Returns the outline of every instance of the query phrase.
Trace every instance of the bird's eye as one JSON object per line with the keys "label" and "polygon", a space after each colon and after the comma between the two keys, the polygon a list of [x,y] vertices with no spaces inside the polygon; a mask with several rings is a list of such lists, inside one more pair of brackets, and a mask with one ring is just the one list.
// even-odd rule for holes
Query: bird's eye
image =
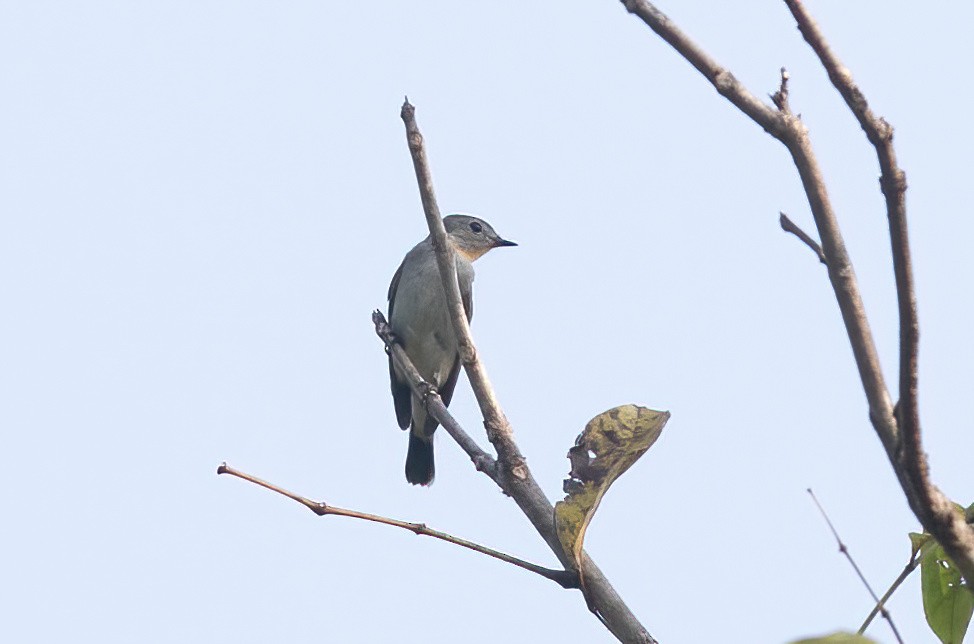
{"label": "bird's eye", "polygon": [[481,233],[483,229],[482,225],[478,222],[471,222],[469,225],[470,229],[475,233]]}

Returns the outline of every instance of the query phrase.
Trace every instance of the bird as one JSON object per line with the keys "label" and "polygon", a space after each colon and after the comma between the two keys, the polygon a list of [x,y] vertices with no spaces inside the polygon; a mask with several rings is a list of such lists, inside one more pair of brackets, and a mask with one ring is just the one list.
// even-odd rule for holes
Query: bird
{"label": "bird", "polygon": [[[438,391],[444,405],[449,405],[453,395],[461,366],[456,338],[447,305],[431,236],[427,237],[407,253],[391,281],[388,293],[388,314],[390,328],[423,379]],[[405,471],[407,481],[413,485],[428,486],[435,476],[433,438],[438,422],[427,413],[424,400],[413,394],[406,378],[400,372],[389,354],[389,367],[391,387],[397,421],[401,429],[410,429]],[[452,214],[443,218],[448,242],[454,250],[459,288],[468,323],[472,319],[473,311],[472,283],[474,279],[473,262],[494,248],[517,246],[515,242],[504,239],[483,219],[465,214]]]}

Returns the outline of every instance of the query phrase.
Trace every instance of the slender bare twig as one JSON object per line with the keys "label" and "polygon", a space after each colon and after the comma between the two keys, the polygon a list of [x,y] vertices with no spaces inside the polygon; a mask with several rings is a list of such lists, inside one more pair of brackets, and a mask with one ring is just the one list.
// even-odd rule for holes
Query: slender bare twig
{"label": "slender bare twig", "polygon": [[[561,547],[554,523],[554,508],[533,477],[514,440],[513,433],[492,389],[483,364],[479,361],[462,305],[457,281],[455,264],[433,191],[431,175],[422,137],[415,120],[415,109],[407,100],[401,110],[426,218],[436,254],[444,289],[465,369],[481,409],[488,437],[497,450],[499,464],[492,479],[514,500],[567,570],[574,570],[576,564],[573,557]],[[656,640],[648,633],[588,555],[581,553],[581,572],[586,581],[585,594],[586,603],[599,620],[622,642],[655,644]],[[423,389],[414,388],[418,395],[424,395]]]}
{"label": "slender bare twig", "polygon": [[890,613],[883,604],[874,591],[839,535],[825,510],[818,500],[813,491],[810,488],[806,490],[810,496],[825,520],[837,543],[840,551],[845,556],[876,604],[883,617],[887,620],[892,631],[895,637],[900,644],[904,643],[893,621]]}
{"label": "slender bare twig", "polygon": [[387,350],[392,356],[414,391],[423,398],[430,413],[470,457],[477,470],[482,471],[496,481],[498,476],[496,461],[477,444],[463,429],[449,412],[438,392],[425,382],[402,348],[397,342],[383,314],[377,310],[371,315],[377,335],[384,341]]}
{"label": "slender bare twig", "polygon": [[823,250],[828,260],[829,275],[843,318],[869,405],[871,416],[882,420],[884,429],[880,436],[885,444],[895,445],[895,422],[893,418],[893,406],[886,388],[877,352],[855,276],[825,185],[823,177],[809,139],[807,129],[798,117],[775,110],[773,106],[763,103],[731,74],[705,52],[648,0],[621,0],[627,10],[637,16],[704,75],[724,97],[787,147],[797,168],[817,226]]}
{"label": "slender bare twig", "polygon": [[482,362],[478,358],[459,290],[453,249],[447,242],[446,234],[433,189],[431,174],[421,134],[415,120],[415,109],[406,98],[401,110],[401,116],[406,127],[407,139],[414,166],[423,205],[447,300],[450,315],[458,342],[458,352],[482,413],[488,438],[496,449],[504,472],[519,478],[526,477],[524,460],[515,443],[510,425],[501,408]]}
{"label": "slender bare twig", "polygon": [[785,231],[795,235],[811,249],[816,253],[821,263],[827,265],[827,260],[821,247],[811,236],[806,233],[796,224],[790,220],[784,212],[779,212],[779,221],[781,228]]}
{"label": "slender bare twig", "polygon": [[922,446],[918,404],[918,367],[919,327],[907,223],[905,195],[907,187],[906,175],[898,165],[893,140],[893,129],[887,121],[873,113],[863,93],[855,83],[851,73],[835,55],[817,24],[799,0],[785,0],[805,40],[813,49],[834,85],[859,123],[876,152],[881,172],[880,184],[886,203],[898,304],[900,331],[899,390],[896,416],[901,442],[896,457],[907,475],[911,489],[905,489],[911,508],[925,528],[942,546],[968,580],[974,580],[974,529],[967,526],[950,501],[931,481],[927,461]]}
{"label": "slender bare twig", "polygon": [[787,114],[791,114],[791,109],[788,100],[789,93],[788,84],[790,76],[785,67],[780,67],[780,83],[779,88],[775,93],[771,95],[771,99],[780,112]]}
{"label": "slender bare twig", "polygon": [[573,571],[548,569],[476,543],[453,536],[447,533],[432,529],[421,523],[412,523],[381,516],[338,507],[317,501],[313,501],[249,474],[242,472],[222,463],[217,469],[217,474],[228,474],[252,483],[287,497],[303,505],[319,516],[333,515],[359,519],[396,527],[408,530],[418,535],[428,536],[473,550],[524,569],[556,582],[564,588],[579,588],[578,574]]}
{"label": "slender bare twig", "polygon": [[799,118],[760,101],[647,0],[621,0],[626,9],[643,20],[651,29],[672,46],[713,84],[719,93],[787,147],[798,170],[818,231],[830,279],[850,341],[874,428],[881,441],[908,502],[923,526],[935,537],[968,580],[974,579],[974,529],[965,525],[960,514],[930,482],[920,440],[920,431],[916,401],[916,347],[918,335],[905,217],[905,177],[896,164],[892,146],[892,128],[871,113],[860,91],[855,87],[847,70],[837,61],[799,0],[785,0],[803,32],[878,151],[883,174],[882,187],[887,199],[901,322],[900,408],[895,411],[885,381],[852,266],[806,128]]}
{"label": "slender bare twig", "polygon": [[857,632],[863,634],[877,614],[882,610],[885,604],[892,595],[913,571],[920,565],[921,557],[918,552],[914,554],[910,561],[873,608]]}

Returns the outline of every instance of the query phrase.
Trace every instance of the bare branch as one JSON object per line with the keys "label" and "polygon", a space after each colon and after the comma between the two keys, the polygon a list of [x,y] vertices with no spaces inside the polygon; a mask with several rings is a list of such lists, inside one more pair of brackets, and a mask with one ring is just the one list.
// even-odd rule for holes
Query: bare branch
{"label": "bare branch", "polygon": [[469,456],[478,471],[484,472],[499,484],[496,461],[477,444],[463,429],[449,412],[438,392],[424,380],[396,340],[383,314],[377,310],[371,315],[377,335],[384,341],[387,350],[391,355],[408,381],[413,391],[424,400],[429,412],[451,436]]}
{"label": "bare branch", "polygon": [[825,520],[837,543],[840,551],[844,555],[871,596],[877,608],[882,615],[888,622],[895,637],[900,644],[904,643],[892,619],[890,612],[885,607],[874,591],[862,572],[851,555],[847,547],[842,540],[822,505],[819,502],[813,491],[810,488],[806,490],[810,496]]}
{"label": "bare branch", "polygon": [[446,232],[433,190],[431,174],[423,143],[423,138],[416,123],[414,106],[409,103],[407,98],[401,109],[401,117],[406,127],[408,144],[413,161],[425,214],[438,264],[450,315],[457,340],[460,357],[483,415],[488,438],[494,446],[506,473],[522,479],[526,476],[526,465],[513,439],[513,432],[498,401],[483,365],[478,357],[464,309],[457,279],[453,249],[447,242]]}
{"label": "bare branch", "polygon": [[[488,437],[497,450],[500,464],[492,478],[517,504],[566,569],[574,570],[574,560],[561,546],[555,527],[553,506],[533,477],[514,440],[511,428],[499,405],[484,368],[477,355],[460,297],[455,264],[432,188],[432,180],[421,134],[415,121],[415,109],[407,100],[401,110],[428,226],[430,231],[463,363],[483,415]],[[580,557],[582,574],[586,580],[585,599],[590,609],[620,641],[630,643],[655,644],[656,640],[648,633],[588,555],[584,553]],[[404,361],[409,359],[393,345],[393,355]],[[413,390],[422,396],[425,392],[414,385]],[[428,396],[435,402],[438,397]]]}
{"label": "bare branch", "polygon": [[354,518],[406,529],[418,535],[433,537],[489,556],[514,565],[556,582],[564,588],[579,588],[578,574],[573,571],[548,569],[476,543],[462,539],[440,531],[434,530],[421,523],[412,523],[334,506],[321,502],[313,501],[258,478],[230,467],[223,462],[217,469],[217,474],[228,474],[255,484],[294,500],[303,505],[319,516],[333,515]]}
{"label": "bare branch", "polygon": [[779,221],[781,228],[785,231],[795,235],[816,253],[821,263],[827,265],[828,263],[820,245],[792,221],[787,216],[784,212],[779,212]]}
{"label": "bare branch", "polygon": [[885,604],[893,594],[906,579],[921,563],[921,559],[918,552],[914,554],[910,561],[873,608],[857,632],[863,634],[877,614],[882,610]]}
{"label": "bare branch", "polygon": [[786,125],[785,117],[772,109],[747,90],[730,72],[721,66],[665,15],[651,3],[644,0],[622,0],[622,3],[629,12],[638,16],[655,32],[678,52],[711,82],[720,94],[726,98],[772,135],[778,137]]}
{"label": "bare branch", "polygon": [[812,47],[876,150],[881,170],[881,188],[886,198],[900,318],[900,400],[895,412],[886,386],[853,269],[805,126],[791,113],[787,103],[787,74],[783,71],[780,89],[772,98],[778,110],[762,103],[647,0],[621,0],[626,9],[643,20],[650,28],[672,46],[714,85],[716,90],[788,148],[796,165],[818,229],[830,281],[843,317],[868,403],[871,422],[881,441],[911,508],[924,527],[943,547],[968,581],[974,580],[974,528],[967,525],[951,503],[931,482],[921,442],[917,397],[918,322],[906,222],[905,199],[906,181],[904,172],[898,167],[892,142],[893,130],[884,119],[876,117],[848,71],[832,52],[823,35],[800,0],[785,0],[806,40]]}
{"label": "bare branch", "polygon": [[779,111],[759,100],[728,71],[719,65],[651,3],[646,0],[622,0],[622,4],[671,45],[713,84],[718,92],[787,147],[797,168],[817,226],[831,281],[849,338],[869,405],[870,415],[888,453],[892,453],[896,444],[896,425],[893,415],[893,406],[887,390],[855,275],[825,185],[824,180],[804,125],[796,116]]}
{"label": "bare branch", "polygon": [[922,446],[918,404],[918,365],[919,327],[906,215],[905,193],[907,186],[905,173],[898,167],[893,141],[893,128],[883,119],[872,112],[863,93],[855,83],[850,72],[832,51],[819,27],[799,0],[785,0],[804,38],[815,52],[832,82],[858,121],[876,151],[881,172],[880,185],[885,198],[890,232],[900,328],[899,398],[896,416],[901,442],[893,464],[900,478],[913,511],[924,527],[941,544],[968,581],[974,580],[974,531],[955,510],[952,504],[931,481],[927,461]]}

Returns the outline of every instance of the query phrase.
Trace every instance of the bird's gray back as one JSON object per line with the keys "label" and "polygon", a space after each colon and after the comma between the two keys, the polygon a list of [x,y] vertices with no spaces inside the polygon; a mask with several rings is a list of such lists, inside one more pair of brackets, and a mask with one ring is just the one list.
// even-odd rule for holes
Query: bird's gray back
{"label": "bird's gray back", "polygon": [[[457,343],[447,307],[435,254],[430,240],[426,239],[413,248],[405,257],[394,292],[389,295],[391,308],[390,323],[393,330],[399,337],[406,351],[423,377],[435,382],[444,379],[455,361]],[[470,300],[474,271],[471,263],[457,254],[457,269],[459,286],[465,302]]]}

